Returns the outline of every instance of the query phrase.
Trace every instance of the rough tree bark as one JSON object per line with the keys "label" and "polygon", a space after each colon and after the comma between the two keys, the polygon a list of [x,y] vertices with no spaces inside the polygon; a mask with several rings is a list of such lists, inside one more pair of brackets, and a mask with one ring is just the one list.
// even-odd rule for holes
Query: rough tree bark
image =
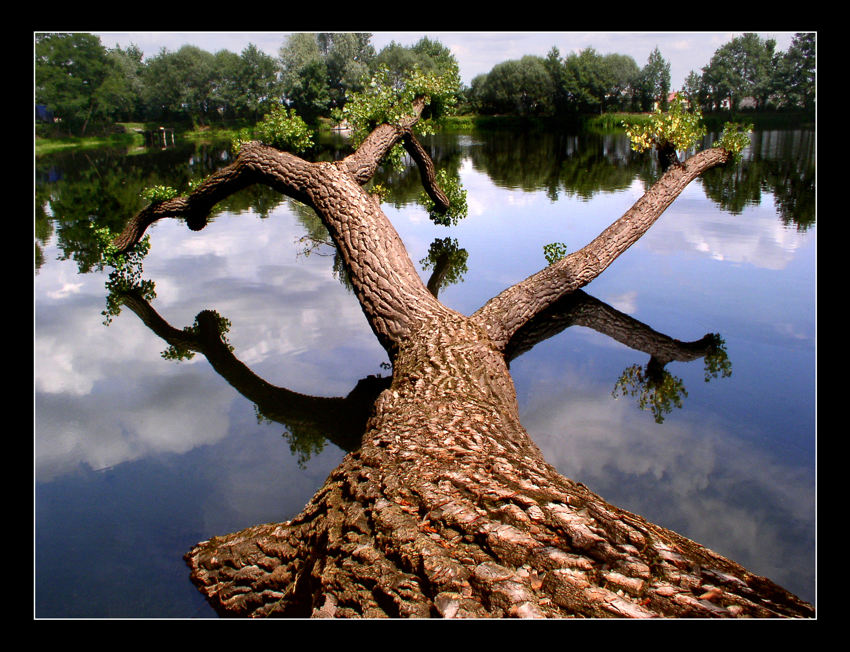
{"label": "rough tree bark", "polygon": [[360,446],[349,453],[299,515],[289,521],[261,525],[199,543],[186,556],[193,581],[221,616],[348,617],[813,617],[813,607],[768,580],[678,534],[614,506],[549,465],[520,422],[508,360],[518,349],[509,348],[538,317],[592,280],[644,234],[685,187],[701,173],[730,159],[725,149],[709,149],[669,168],[633,207],[585,247],[499,294],[469,317],[446,308],[424,285],[378,200],[363,189],[392,145],[402,142],[420,168],[425,187],[438,205],[446,200],[434,183],[433,164],[410,130],[423,106],[420,102],[407,123],[377,127],[354,153],[341,161],[312,163],[259,143],[246,144],[234,162],[212,176],[188,196],[151,205],[133,218],[114,244],[125,249],[133,246],[152,222],[163,217],[184,217],[191,229],[202,229],[213,205],[236,190],[262,182],[312,207],[325,224],[346,266],[352,286],[373,331],[391,358],[393,379],[373,403]]}

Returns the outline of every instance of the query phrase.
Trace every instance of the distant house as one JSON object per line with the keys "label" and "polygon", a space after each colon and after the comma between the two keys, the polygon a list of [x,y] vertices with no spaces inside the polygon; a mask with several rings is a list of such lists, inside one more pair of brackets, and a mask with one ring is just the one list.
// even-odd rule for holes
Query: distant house
{"label": "distant house", "polygon": [[40,104],[35,104],[35,117],[37,121],[42,122],[47,122],[51,123],[54,122],[54,116],[53,111],[49,109],[46,105]]}

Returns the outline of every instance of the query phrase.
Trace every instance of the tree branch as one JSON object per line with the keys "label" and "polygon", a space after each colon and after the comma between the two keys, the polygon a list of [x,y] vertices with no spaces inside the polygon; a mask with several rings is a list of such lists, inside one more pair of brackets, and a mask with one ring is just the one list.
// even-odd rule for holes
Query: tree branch
{"label": "tree branch", "polygon": [[188,195],[150,204],[130,219],[113,243],[120,253],[126,252],[139,242],[150,225],[164,217],[185,218],[190,229],[199,230],[205,227],[209,213],[216,204],[235,193],[256,183],[264,183],[297,200],[308,203],[307,184],[312,174],[311,164],[293,155],[256,142],[244,143],[235,161],[210,175],[204,182]]}
{"label": "tree branch", "polygon": [[483,327],[497,346],[503,350],[515,332],[536,315],[550,306],[562,297],[590,283],[644,234],[686,187],[692,181],[708,169],[727,162],[731,155],[726,149],[713,148],[698,153],[681,164],[672,166],[627,212],[586,246],[511,287],[489,301],[471,317]]}

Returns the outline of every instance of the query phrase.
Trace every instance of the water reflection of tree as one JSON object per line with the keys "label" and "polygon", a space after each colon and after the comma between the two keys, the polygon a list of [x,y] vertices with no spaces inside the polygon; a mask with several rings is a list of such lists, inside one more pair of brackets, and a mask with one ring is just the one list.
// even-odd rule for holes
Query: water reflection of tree
{"label": "water reflection of tree", "polygon": [[556,201],[560,192],[588,199],[597,192],[621,190],[630,186],[642,164],[631,152],[626,139],[586,132],[577,133],[559,132],[499,132],[498,139],[487,138],[469,151],[474,168],[486,173],[497,186],[532,191],[544,189],[551,200]]}
{"label": "water reflection of tree", "polygon": [[721,208],[734,214],[740,214],[747,205],[759,205],[764,191],[773,195],[778,215],[785,225],[795,225],[798,230],[805,231],[815,223],[815,182],[814,133],[810,130],[755,132],[752,137],[752,144],[741,165],[727,168],[716,168],[703,175],[700,182],[708,198],[717,203]]}
{"label": "water reflection of tree", "polygon": [[650,354],[650,359],[645,368],[635,364],[624,370],[614,387],[613,396],[635,396],[641,409],[650,409],[657,423],[662,423],[665,415],[672,411],[673,407],[682,408],[682,398],[688,397],[682,381],[664,368],[672,361],[687,362],[703,358],[706,383],[718,376],[726,377],[731,375],[731,363],[728,358],[723,340],[718,334],[708,334],[699,340],[684,342],[659,333],[646,325],[581,291],[577,291],[554,306],[537,320],[530,322],[515,335],[506,352],[507,360],[512,360],[539,342],[575,325],[591,328],[635,350]]}
{"label": "water reflection of tree", "polygon": [[[258,420],[284,425],[283,436],[301,466],[331,442],[346,452],[358,447],[374,402],[382,391],[390,386],[391,378],[377,375],[361,379],[346,397],[314,397],[272,385],[255,374],[234,355],[233,348],[226,339],[231,323],[213,310],[200,311],[191,327],[174,328],[157,313],[139,290],[128,290],[113,298],[134,312],[145,325],[169,345],[162,357],[177,361],[189,359],[197,353],[204,355],[216,371],[243,396],[254,403]],[[649,353],[651,357],[646,373],[630,373],[637,365],[626,370],[623,376],[642,376],[634,386],[645,386],[647,392],[658,394],[662,400],[653,401],[653,413],[659,416],[655,406],[675,403],[680,392],[659,388],[657,379],[669,374],[663,368],[670,361],[689,361],[705,358],[706,380],[719,374],[728,375],[730,367],[721,338],[711,334],[693,342],[681,342],[660,333],[581,291],[577,291],[531,322],[512,339],[506,352],[508,360],[512,360],[542,341],[574,325],[588,326],[636,350]]]}
{"label": "water reflection of tree", "polygon": [[191,358],[196,352],[204,355],[215,370],[242,395],[254,403],[258,420],[279,423],[286,427],[283,435],[302,466],[313,454],[321,451],[328,440],[346,451],[354,450],[359,444],[372,404],[380,392],[388,387],[391,379],[374,376],[361,379],[346,397],[318,397],[301,394],[269,383],[255,374],[234,355],[226,337],[231,323],[213,310],[204,310],[197,315],[193,326],[180,329],[173,327],[154,310],[138,291],[123,292],[119,300],[140,318],[143,323],[169,345],[162,355],[167,359],[179,360]]}
{"label": "water reflection of tree", "polygon": [[426,284],[429,291],[436,297],[441,289],[453,284],[463,282],[463,276],[468,270],[467,264],[468,252],[464,249],[460,248],[456,239],[448,238],[437,238],[430,245],[428,255],[419,262],[425,270],[433,270]]}
{"label": "water reflection of tree", "polygon": [[[52,219],[62,260],[74,259],[82,273],[90,271],[99,261],[100,253],[92,236],[91,225],[106,226],[117,232],[122,228],[121,211],[137,211],[143,204],[139,194],[151,172],[144,164],[145,160],[127,156],[122,152],[106,149],[80,152],[67,152],[52,156],[47,160],[37,160],[35,196],[36,220]],[[42,226],[40,231],[47,234],[49,230]]]}

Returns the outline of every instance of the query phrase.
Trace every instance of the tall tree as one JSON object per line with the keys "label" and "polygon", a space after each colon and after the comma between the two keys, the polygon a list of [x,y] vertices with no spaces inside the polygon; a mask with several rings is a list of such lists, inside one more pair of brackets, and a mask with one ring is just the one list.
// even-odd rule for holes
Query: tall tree
{"label": "tall tree", "polygon": [[106,112],[106,107],[100,102],[105,98],[97,92],[112,70],[106,50],[97,36],[84,33],[43,33],[35,35],[35,102],[49,106],[65,128],[80,135],[84,135],[92,119]]}
{"label": "tall tree", "polygon": [[686,78],[681,91],[682,94],[691,107],[699,107],[703,105],[703,100],[701,91],[702,87],[702,80],[700,74],[692,70]]}
{"label": "tall tree", "polygon": [[747,33],[721,46],[714,54],[707,67],[703,69],[703,76],[716,99],[715,104],[720,100],[728,102],[728,107],[733,111],[738,109],[741,101],[745,98],[754,98],[756,109],[763,109],[766,105],[772,90],[773,72],[776,62],[774,50],[776,41],[772,39],[763,40],[755,33]]}
{"label": "tall tree", "polygon": [[144,75],[146,102],[151,117],[166,119],[193,120],[205,125],[215,107],[216,79],[216,56],[193,45],[185,45],[175,52],[171,52],[164,48],[147,62]]}
{"label": "tall tree", "polygon": [[780,57],[776,70],[776,82],[774,86],[778,101],[781,107],[812,109],[815,103],[816,53],[816,33],[796,33],[788,50]]}
{"label": "tall tree", "polygon": [[240,82],[243,64],[242,58],[237,54],[227,50],[219,50],[214,55],[214,84],[212,96],[212,101],[222,118],[235,118],[243,109],[242,92]]}
{"label": "tall tree", "polygon": [[652,109],[654,104],[658,103],[662,109],[666,108],[671,85],[670,68],[670,63],[664,59],[658,47],[656,46],[649,56],[646,64],[641,71],[640,87],[641,107],[644,112]]}
{"label": "tall tree", "polygon": [[287,37],[285,44],[280,49],[279,58],[281,66],[281,86],[284,97],[288,105],[294,109],[308,122],[314,122],[319,116],[328,114],[330,101],[327,67],[316,34],[312,33],[296,33]]}
{"label": "tall tree", "polygon": [[604,55],[602,63],[606,72],[605,76],[608,86],[608,90],[605,96],[605,110],[611,110],[615,109],[626,110],[632,109],[635,101],[636,88],[640,75],[640,69],[632,57],[615,53]]}
{"label": "tall tree", "polygon": [[550,76],[553,95],[552,100],[554,110],[556,114],[566,114],[569,108],[569,100],[567,90],[567,74],[564,66],[564,62],[560,55],[560,51],[556,46],[552,46],[548,52],[544,61],[544,65]]}
{"label": "tall tree", "polygon": [[136,46],[131,44],[125,51],[118,47],[107,51],[107,56],[110,66],[109,72],[96,92],[97,100],[104,118],[114,120],[129,120],[136,119],[141,116],[143,105],[143,83],[142,79],[144,67],[142,51]]}
{"label": "tall tree", "polygon": [[495,65],[488,74],[480,90],[482,105],[487,112],[529,116],[549,114],[555,109],[553,101],[555,94],[552,79],[542,58],[528,55],[518,60],[510,60]]}
{"label": "tall tree", "polygon": [[611,80],[603,58],[594,48],[589,47],[577,54],[572,52],[565,60],[564,65],[566,73],[566,87],[570,102],[580,113],[601,113],[604,109],[606,95],[609,93]]}
{"label": "tall tree", "polygon": [[278,67],[274,58],[259,50],[252,42],[241,53],[237,79],[238,87],[241,92],[238,103],[242,113],[256,121],[263,112],[279,99],[280,86],[278,78]]}
{"label": "tall tree", "polygon": [[369,75],[370,67],[375,56],[375,50],[371,43],[371,33],[321,33],[316,36],[326,64],[331,108],[341,108],[345,103],[347,93],[360,91]]}
{"label": "tall tree", "polygon": [[[215,173],[186,196],[156,201],[131,219],[114,244],[116,254],[134,247],[150,224],[164,217],[184,217],[191,229],[202,230],[212,206],[247,184],[264,183],[312,208],[325,225],[338,250],[366,318],[393,365],[392,383],[374,401],[360,447],[348,454],[298,517],[284,523],[261,525],[197,544],[187,555],[193,581],[221,614],[264,616],[658,616],[812,616],[813,608],[779,587],[690,540],[611,505],[580,484],[562,476],[548,464],[521,424],[508,364],[510,343],[529,322],[595,278],[644,234],[688,184],[706,170],[731,160],[740,147],[727,140],[670,168],[633,207],[586,246],[504,291],[468,317],[446,307],[425,285],[378,200],[365,187],[394,146],[402,144],[417,165],[436,212],[452,211],[452,203],[436,182],[435,166],[413,132],[428,98],[457,91],[418,75],[397,96],[383,95],[392,106],[375,106],[375,114],[396,116],[375,126],[348,157],[336,162],[311,162],[259,142],[245,144],[232,164]],[[352,103],[371,102],[377,96],[366,93]]]}
{"label": "tall tree", "polygon": [[416,68],[426,74],[447,74],[459,77],[459,67],[456,59],[449,49],[438,41],[424,37],[412,46],[404,46],[394,41],[381,49],[372,62],[372,69],[376,70],[380,67],[384,67],[388,70],[393,83],[402,86],[406,77]]}

